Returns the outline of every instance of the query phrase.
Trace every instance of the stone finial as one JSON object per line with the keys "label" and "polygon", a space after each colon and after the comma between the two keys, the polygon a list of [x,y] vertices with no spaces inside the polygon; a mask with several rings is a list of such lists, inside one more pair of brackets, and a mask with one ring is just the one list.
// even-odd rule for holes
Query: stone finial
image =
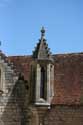
{"label": "stone finial", "polygon": [[44,27],[42,27],[41,32],[41,38],[45,36],[45,31]]}

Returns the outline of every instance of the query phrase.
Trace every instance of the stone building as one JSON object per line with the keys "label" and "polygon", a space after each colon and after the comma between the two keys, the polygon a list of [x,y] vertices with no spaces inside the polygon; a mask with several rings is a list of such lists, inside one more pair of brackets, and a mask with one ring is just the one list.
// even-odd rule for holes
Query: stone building
{"label": "stone building", "polygon": [[43,27],[41,30],[41,37],[34,51],[33,52],[32,56],[14,56],[8,57],[0,51],[0,125],[83,125],[83,53],[59,54],[54,55],[52,54],[51,53],[45,38],[45,31]]}

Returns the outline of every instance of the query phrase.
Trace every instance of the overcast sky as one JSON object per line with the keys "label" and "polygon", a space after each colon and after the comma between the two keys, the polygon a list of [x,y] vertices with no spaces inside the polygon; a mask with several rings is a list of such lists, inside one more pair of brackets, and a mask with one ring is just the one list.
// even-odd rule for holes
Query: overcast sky
{"label": "overcast sky", "polygon": [[0,40],[2,41],[1,50],[8,55],[30,55],[34,49],[38,40],[40,37],[40,30],[42,26],[44,26],[46,30],[46,37],[49,47],[51,50],[53,54],[60,53],[82,52],[83,52],[83,0],[0,0]]}

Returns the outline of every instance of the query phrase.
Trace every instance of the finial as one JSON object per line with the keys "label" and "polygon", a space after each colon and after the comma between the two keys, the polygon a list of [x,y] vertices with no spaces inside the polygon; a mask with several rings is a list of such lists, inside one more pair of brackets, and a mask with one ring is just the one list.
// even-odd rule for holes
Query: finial
{"label": "finial", "polygon": [[44,37],[45,35],[45,31],[44,27],[42,27],[41,32],[41,37]]}

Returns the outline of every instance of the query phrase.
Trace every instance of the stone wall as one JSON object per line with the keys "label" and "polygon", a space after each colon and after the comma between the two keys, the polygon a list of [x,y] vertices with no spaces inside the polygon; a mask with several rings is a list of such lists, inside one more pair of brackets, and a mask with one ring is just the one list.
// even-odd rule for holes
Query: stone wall
{"label": "stone wall", "polygon": [[31,119],[27,117],[29,117],[30,110],[28,106],[29,100],[28,95],[28,91],[27,86],[25,82],[21,80],[18,80],[15,84],[13,89],[9,97],[9,98],[5,96],[3,99],[4,104],[7,99],[7,101],[6,106],[2,108],[4,108],[4,110],[1,116],[1,120],[3,123],[3,125],[27,125],[29,123],[29,119]]}
{"label": "stone wall", "polygon": [[83,106],[78,106],[80,105],[77,106],[73,105],[69,106],[65,105],[58,105],[54,106],[51,106],[53,107],[49,110],[47,112],[44,116],[44,120],[42,121],[44,121],[44,125],[83,125]]}

